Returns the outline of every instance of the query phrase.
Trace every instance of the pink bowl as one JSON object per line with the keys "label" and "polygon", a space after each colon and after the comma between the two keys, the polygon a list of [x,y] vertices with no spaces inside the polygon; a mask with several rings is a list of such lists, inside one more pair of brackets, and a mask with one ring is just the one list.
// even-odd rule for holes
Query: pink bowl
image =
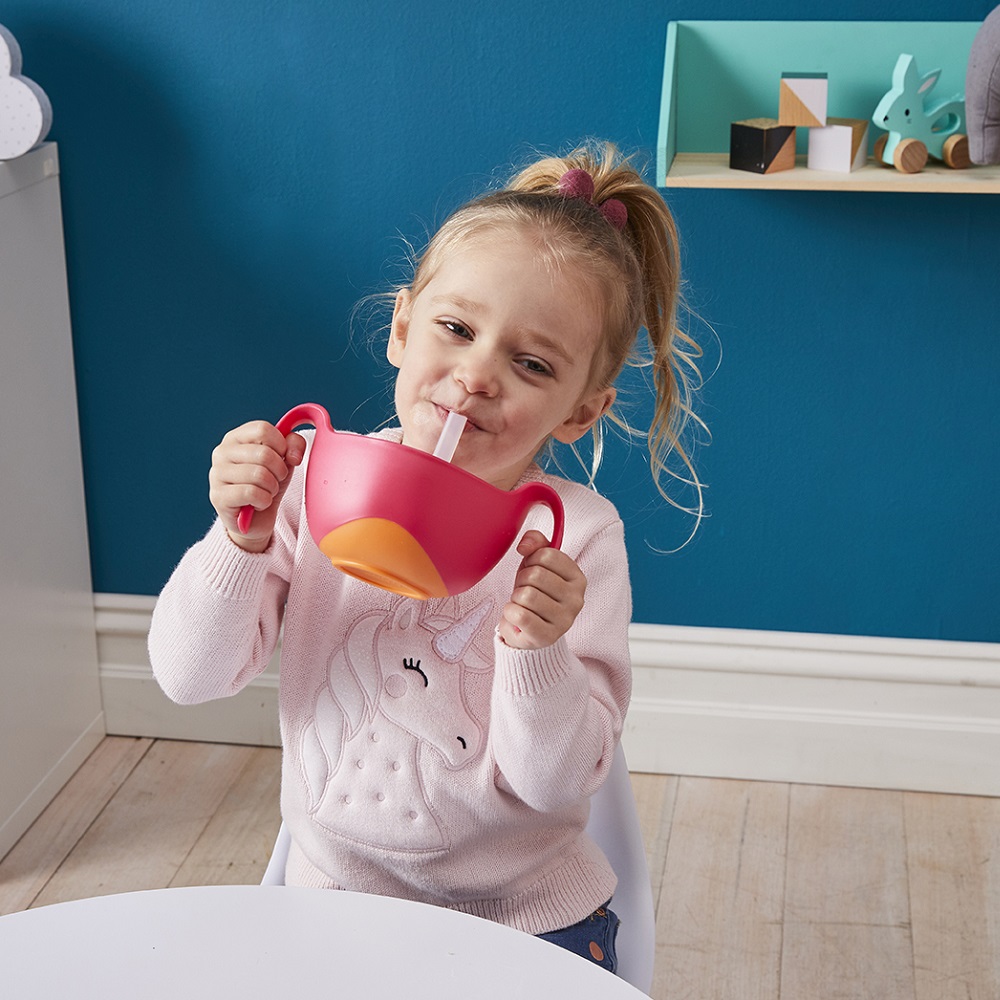
{"label": "pink bowl", "polygon": [[[540,503],[550,508],[554,522],[551,544],[558,548],[563,536],[564,510],[557,492],[543,483],[529,483],[507,492],[437,457],[391,441],[334,431],[327,410],[317,403],[303,403],[286,413],[276,426],[284,436],[301,424],[310,423],[317,428],[306,473],[305,495],[306,513],[311,535],[336,568],[352,576],[394,592],[421,599],[459,594],[480,581],[513,545],[531,507]],[[245,507],[239,517],[240,531],[248,528],[254,509]]]}

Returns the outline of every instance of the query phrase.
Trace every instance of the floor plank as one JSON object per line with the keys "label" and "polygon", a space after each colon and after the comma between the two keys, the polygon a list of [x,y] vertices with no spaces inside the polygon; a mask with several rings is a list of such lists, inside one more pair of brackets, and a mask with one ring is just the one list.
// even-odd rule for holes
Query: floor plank
{"label": "floor plank", "polygon": [[969,797],[907,793],[904,799],[916,990],[916,1000],[995,1000],[1000,994],[1000,800]]}
{"label": "floor plank", "polygon": [[914,990],[905,848],[905,835],[901,793],[844,788],[793,785],[790,800],[783,953],[780,996],[821,997],[825,1000],[913,1000]]}
{"label": "floor plank", "polygon": [[646,853],[653,893],[654,911],[658,909],[668,847],[678,780],[676,776],[653,774],[632,773],[630,776]]}
{"label": "floor plank", "polygon": [[155,743],[37,897],[34,906],[99,895],[168,886],[254,752],[252,747],[160,741]]}
{"label": "floor plank", "polygon": [[152,745],[153,740],[113,736],[102,741],[56,797],[0,863],[0,915],[29,908],[65,859],[111,800]]}
{"label": "floor plank", "polygon": [[774,1000],[778,996],[788,796],[787,785],[720,780],[680,778],[674,810],[657,923],[657,954],[653,996],[676,1000]]}
{"label": "floor plank", "polygon": [[277,748],[259,748],[255,750],[170,884],[174,886],[260,883],[280,824],[280,781],[281,751]]}

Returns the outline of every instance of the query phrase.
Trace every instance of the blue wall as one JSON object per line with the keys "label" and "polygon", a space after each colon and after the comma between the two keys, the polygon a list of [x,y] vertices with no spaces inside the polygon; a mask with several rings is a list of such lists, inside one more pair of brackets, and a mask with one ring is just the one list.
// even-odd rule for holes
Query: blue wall
{"label": "blue wall", "polygon": [[[512,158],[594,134],[654,154],[665,34],[668,19],[759,18],[982,20],[993,0],[854,0],[831,5],[813,0],[663,0],[481,3],[296,0],[6,0],[0,17],[22,43],[26,70],[52,97],[60,153],[95,590],[156,593],[182,551],[211,521],[205,481],[210,450],[227,428],[254,416],[278,417],[290,404],[310,397],[327,403],[341,426],[365,430],[387,416],[389,375],[378,346],[348,343],[351,305],[399,276],[400,233],[416,240]],[[691,524],[654,495],[640,452],[613,447],[601,485],[627,518],[637,621],[998,641],[998,325],[997,255],[1000,197],[676,191],[667,195],[682,228],[690,303],[718,331],[724,360],[702,396],[714,443],[697,453],[712,516],[679,555],[658,554],[682,542]]]}

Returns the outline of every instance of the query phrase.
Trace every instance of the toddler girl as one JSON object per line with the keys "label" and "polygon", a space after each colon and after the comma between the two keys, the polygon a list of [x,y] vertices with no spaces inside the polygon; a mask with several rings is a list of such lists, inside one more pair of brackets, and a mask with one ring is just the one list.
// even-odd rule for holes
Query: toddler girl
{"label": "toddler girl", "polygon": [[[160,685],[175,702],[195,703],[236,693],[265,668],[283,627],[280,698],[283,761],[281,813],[292,838],[285,883],[395,895],[466,911],[576,948],[573,925],[603,920],[608,930],[602,964],[614,968],[614,872],[584,832],[590,796],[601,786],[613,758],[631,692],[628,635],[631,605],[623,526],[613,506],[596,492],[540,470],[535,458],[550,440],[573,445],[611,414],[617,377],[646,328],[658,400],[649,440],[657,483],[687,415],[685,339],[674,326],[679,274],[677,238],[670,213],[656,191],[610,146],[539,161],[518,174],[506,189],[475,200],[448,218],[417,263],[412,283],[396,295],[388,345],[399,425],[378,436],[431,452],[450,411],[468,418],[453,462],[505,491],[528,481],[545,481],[559,493],[566,510],[562,548],[548,546],[546,512],[534,510],[518,543],[481,582],[462,595],[422,602],[388,593],[337,572],[312,541],[304,523],[303,476],[313,432],[283,436],[271,424],[253,420],[228,433],[213,453],[209,497],[219,516],[206,537],[187,552],[157,602],[149,639],[151,661]],[[246,535],[237,528],[237,513],[249,503],[256,511]]]}

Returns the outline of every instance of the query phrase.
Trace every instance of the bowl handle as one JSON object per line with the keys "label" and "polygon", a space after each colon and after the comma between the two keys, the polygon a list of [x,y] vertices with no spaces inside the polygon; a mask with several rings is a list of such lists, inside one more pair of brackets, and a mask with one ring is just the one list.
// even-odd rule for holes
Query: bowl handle
{"label": "bowl handle", "polygon": [[[322,405],[314,403],[303,403],[294,407],[279,419],[275,427],[284,437],[297,427],[306,423],[311,424],[321,433],[325,431],[334,432],[328,412]],[[252,504],[242,507],[237,518],[237,528],[244,536],[251,526],[254,510]]]}
{"label": "bowl handle", "polygon": [[516,491],[524,498],[525,512],[531,506],[539,503],[548,507],[552,514],[554,523],[550,547],[560,548],[562,543],[564,530],[564,508],[558,493],[551,487],[546,484],[538,482],[530,482],[521,487]]}

